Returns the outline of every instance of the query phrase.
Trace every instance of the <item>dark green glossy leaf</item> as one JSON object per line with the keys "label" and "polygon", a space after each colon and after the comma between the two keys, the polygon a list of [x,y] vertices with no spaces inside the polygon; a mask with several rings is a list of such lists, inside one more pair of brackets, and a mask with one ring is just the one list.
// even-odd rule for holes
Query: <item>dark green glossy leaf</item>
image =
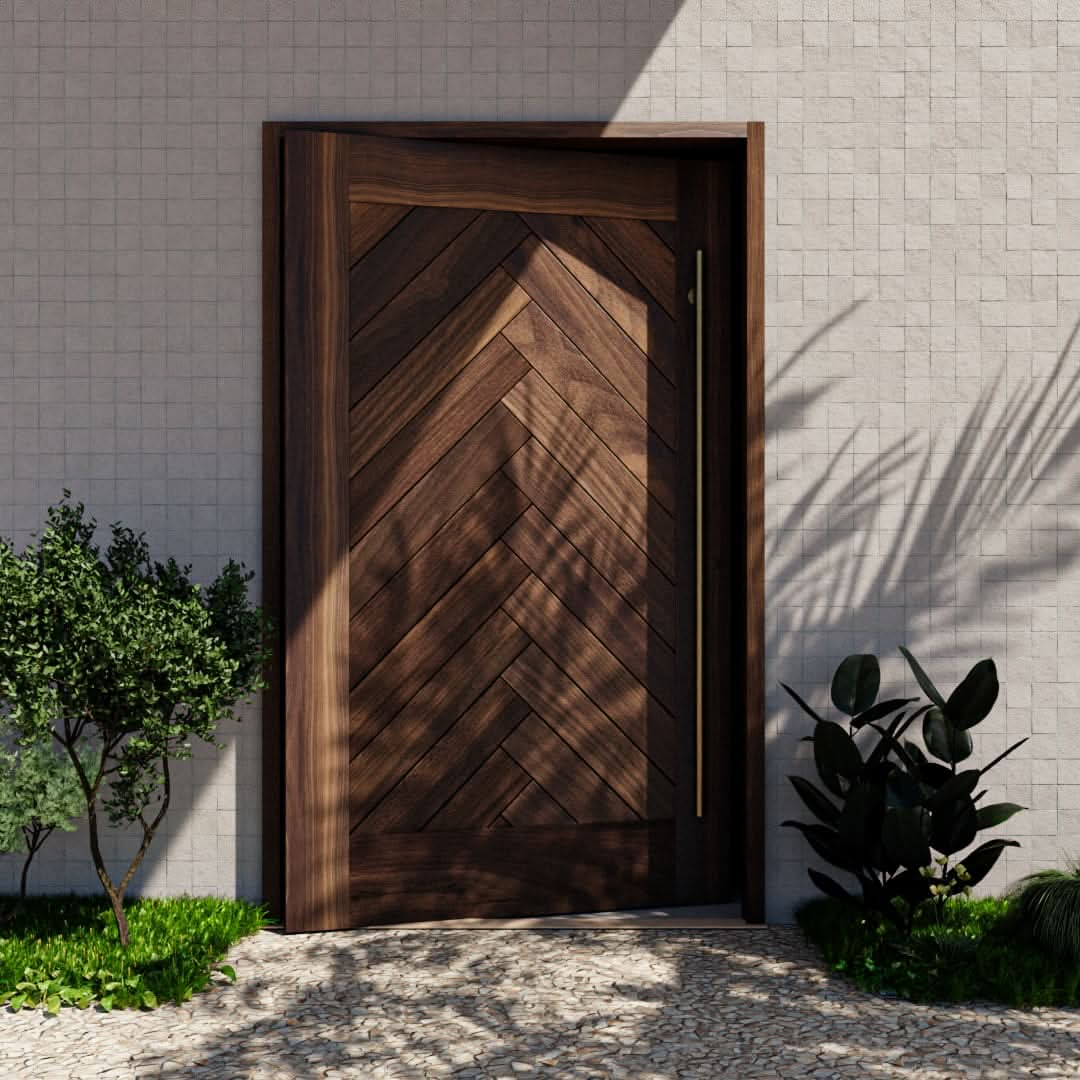
{"label": "dark green glossy leaf", "polygon": [[860,873],[859,879],[863,892],[864,903],[899,925],[901,920],[883,886],[876,878]]}
{"label": "dark green glossy leaf", "polygon": [[833,773],[850,780],[858,775],[863,765],[862,758],[852,738],[844,728],[832,722],[824,721],[817,725],[814,734],[814,745],[815,761],[820,773]]}
{"label": "dark green glossy leaf", "polygon": [[973,886],[981,882],[994,867],[1004,847],[1020,847],[1017,841],[1000,838],[995,838],[984,843],[964,857],[961,862],[970,876],[966,883]]}
{"label": "dark green glossy leaf", "polygon": [[887,807],[910,808],[920,804],[924,797],[923,787],[916,778],[909,773],[894,769],[888,777],[887,786]]}
{"label": "dark green glossy leaf", "polygon": [[822,825],[790,821],[784,821],[781,826],[795,828],[801,831],[816,854],[830,864],[850,872],[855,872],[858,868],[850,853],[843,844],[837,831]]}
{"label": "dark green glossy leaf", "polygon": [[793,775],[788,778],[804,803],[819,820],[826,824],[835,826],[840,816],[840,809],[823,793],[813,784],[802,777]]}
{"label": "dark green glossy leaf", "polygon": [[980,830],[998,826],[1025,808],[1013,803],[1006,802],[1002,803],[992,804],[977,809],[977,823]]}
{"label": "dark green glossy leaf", "polygon": [[976,808],[970,798],[964,797],[933,812],[930,837],[932,848],[944,855],[951,855],[965,848],[975,839],[978,829]]}
{"label": "dark green glossy leaf", "polygon": [[960,799],[971,795],[979,780],[980,772],[976,769],[971,769],[952,775],[926,800],[926,804],[929,809],[934,810]]}
{"label": "dark green glossy leaf", "polygon": [[903,807],[889,810],[885,816],[882,828],[883,843],[898,863],[909,869],[915,869],[931,864],[929,841],[931,819],[929,813],[922,807]]}
{"label": "dark green glossy leaf", "polygon": [[837,709],[846,715],[853,716],[868,709],[874,704],[880,685],[880,671],[877,658],[871,654],[855,654],[845,658],[837,668],[832,681],[831,694],[833,703]]}
{"label": "dark green glossy leaf", "polygon": [[907,698],[903,699],[889,699],[876,703],[852,718],[852,727],[859,728],[870,722],[879,720],[914,702],[918,698]]}
{"label": "dark green glossy leaf", "polygon": [[928,764],[928,760],[923,750],[918,744],[911,740],[905,739],[903,743],[904,748],[910,756],[918,765],[922,766]]}
{"label": "dark green glossy leaf", "polygon": [[989,714],[997,700],[999,692],[999,683],[993,659],[984,659],[975,664],[949,698],[945,708],[947,715],[959,729],[968,729],[981,722]]}
{"label": "dark green glossy leaf", "polygon": [[808,875],[819,890],[831,897],[842,900],[852,900],[853,896],[831,877],[813,868],[808,868]]}
{"label": "dark green glossy leaf", "polygon": [[945,700],[916,659],[903,645],[899,649],[907,661],[916,679],[923,691],[931,700],[935,704],[941,708],[945,708]]}
{"label": "dark green glossy leaf", "polygon": [[924,765],[919,765],[919,778],[930,790],[937,790],[950,781],[954,774],[946,767],[936,762],[928,762]]}
{"label": "dark green glossy leaf", "polygon": [[780,682],[781,686],[794,701],[799,705],[801,709],[817,722],[822,722],[822,718],[816,712],[797,692],[785,683]]}
{"label": "dark green glossy leaf", "polygon": [[884,785],[871,785],[863,782],[856,785],[849,791],[836,826],[845,846],[853,854],[858,853],[863,862],[871,862],[870,853],[879,835],[885,802]]}
{"label": "dark green glossy leaf", "polygon": [[957,728],[941,708],[932,708],[923,717],[923,738],[928,750],[937,758],[950,764],[956,764],[970,756],[973,750],[973,743],[970,735],[966,730]]}
{"label": "dark green glossy leaf", "polygon": [[1022,745],[1027,742],[1029,737],[1024,737],[1013,744],[980,770],[981,774],[984,775]]}

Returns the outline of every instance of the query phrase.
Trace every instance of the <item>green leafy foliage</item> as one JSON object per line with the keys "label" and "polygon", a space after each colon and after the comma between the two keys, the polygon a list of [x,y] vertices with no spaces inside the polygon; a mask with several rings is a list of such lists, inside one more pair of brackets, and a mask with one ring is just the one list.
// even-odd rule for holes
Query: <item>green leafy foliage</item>
{"label": "green leafy foliage", "polygon": [[1015,925],[1017,932],[1036,942],[1052,955],[1062,957],[1080,966],[1080,861],[1067,870],[1043,870],[1027,876],[1015,885],[1011,893],[1015,909]]}
{"label": "green leafy foliage", "polygon": [[[64,501],[49,509],[47,525],[37,543],[18,555],[9,544],[0,540],[0,703],[22,746],[55,739],[76,770],[83,793],[92,859],[113,907],[121,942],[128,940],[121,900],[169,806],[170,792],[169,760],[190,758],[192,736],[218,746],[214,733],[221,722],[235,718],[234,704],[261,686],[268,626],[262,611],[247,606],[247,586],[252,575],[231,561],[206,590],[189,580],[189,566],[152,561],[145,537],[118,523],[111,526],[111,541],[103,553],[95,543],[96,523],[65,491]],[[100,854],[98,805],[114,826],[139,823],[143,842],[119,881],[113,881]],[[97,764],[87,771],[81,761],[88,744],[97,750]],[[156,813],[148,820],[147,811],[156,801]]]}
{"label": "green leafy foliage", "polygon": [[833,679],[831,689],[831,697],[836,708],[847,716],[854,716],[868,709],[875,702],[880,686],[880,668],[877,658],[868,654],[858,654],[847,657],[838,667]]}
{"label": "green leafy foliage", "polygon": [[236,969],[221,961],[231,945],[269,924],[265,908],[245,901],[211,898],[140,899],[129,902],[130,948],[124,949],[109,930],[113,912],[96,898],[70,896],[66,897],[32,897],[19,908],[16,919],[0,928],[0,1005],[7,1004],[12,1011],[40,1007],[55,1014],[63,1005],[84,1008],[95,1003],[104,1011],[131,1008],[149,1009],[169,1001],[179,1004],[215,984],[218,977],[236,982]]}
{"label": "green leafy foliage", "polygon": [[909,935],[880,914],[844,900],[825,898],[812,900],[797,911],[797,919],[808,940],[817,946],[829,968],[844,975],[863,989],[924,1002],[994,1001],[1015,1007],[1080,1005],[1080,965],[1068,957],[1045,950],[1036,942],[1016,933],[1016,913],[1008,899],[971,900],[955,896],[939,906],[925,906],[918,914]]}
{"label": "green leafy foliage", "polygon": [[[855,878],[860,891],[854,896],[843,884],[815,869],[809,873],[816,886],[832,898],[855,900],[910,934],[920,905],[971,891],[990,872],[1006,846],[1018,846],[1015,841],[995,837],[968,851],[981,830],[999,826],[1022,808],[1009,802],[978,807],[975,791],[985,773],[1021,743],[1015,744],[984,769],[957,769],[974,752],[970,731],[989,714],[1000,690],[993,660],[978,661],[947,701],[912,654],[901,648],[915,678],[930,701],[917,706],[918,698],[892,698],[878,703],[880,676],[877,658],[862,654],[847,657],[838,668],[830,688],[834,705],[849,719],[845,725],[824,719],[786,684],[783,688],[814,721],[812,740],[815,764],[823,790],[803,777],[789,777],[798,795],[817,820],[813,822],[786,821],[782,824],[800,830],[817,856]],[[920,718],[923,746],[906,736]]]}
{"label": "green leafy foliage", "polygon": [[[75,831],[74,820],[85,813],[86,803],[76,770],[66,754],[57,753],[48,742],[15,747],[12,753],[0,747],[0,852],[24,852],[26,857],[21,878],[20,895],[25,897],[28,871],[35,854],[54,830]],[[93,767],[95,755],[88,749],[83,752],[83,767],[88,770]]]}

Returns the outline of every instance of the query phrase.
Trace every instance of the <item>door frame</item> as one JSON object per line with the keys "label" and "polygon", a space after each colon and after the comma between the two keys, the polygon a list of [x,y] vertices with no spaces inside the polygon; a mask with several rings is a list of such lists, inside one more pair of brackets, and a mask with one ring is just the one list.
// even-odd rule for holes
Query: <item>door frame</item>
{"label": "door frame", "polygon": [[[289,515],[304,512],[295,500],[287,506],[284,445],[286,376],[283,360],[286,302],[284,279],[284,140],[287,132],[305,131],[594,151],[652,154],[728,162],[727,175],[734,152],[741,183],[738,192],[721,182],[704,184],[705,225],[730,234],[732,197],[743,211],[733,230],[742,243],[742,280],[728,283],[735,298],[717,332],[739,363],[728,384],[746,454],[736,462],[736,494],[744,531],[738,569],[739,626],[745,653],[735,702],[724,700],[725,710],[745,718],[740,729],[715,735],[706,745],[735,754],[738,831],[734,838],[715,837],[741,865],[740,896],[743,917],[750,922],[764,921],[764,696],[764,123],[428,122],[270,122],[263,123],[263,260],[262,264],[263,490],[262,600],[276,627],[262,708],[263,892],[272,912],[288,933],[349,928],[348,819],[348,739],[331,726],[290,727],[285,723],[287,698],[311,691],[304,679],[286,686],[286,661],[319,646],[306,629],[288,643],[289,594],[306,583],[285,581],[283,551]],[[341,164],[318,152],[319,140],[312,140],[305,189],[341,183]],[[326,373],[304,369],[289,393],[327,392]],[[305,351],[318,350],[328,326],[304,326]],[[324,243],[337,244],[343,221],[317,222]],[[334,556],[329,549],[314,556],[326,568]],[[299,420],[311,435],[319,416]],[[301,287],[313,296],[317,280]],[[305,776],[327,785],[304,784]]]}

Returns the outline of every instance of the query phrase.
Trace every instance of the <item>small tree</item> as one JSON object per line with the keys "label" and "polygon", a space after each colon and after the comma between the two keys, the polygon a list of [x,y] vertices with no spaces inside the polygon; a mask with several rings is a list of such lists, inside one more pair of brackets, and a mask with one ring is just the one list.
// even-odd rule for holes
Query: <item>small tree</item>
{"label": "small tree", "polygon": [[[85,812],[86,804],[78,775],[66,754],[58,754],[49,743],[19,747],[12,753],[0,748],[0,852],[14,853],[25,852],[26,856],[20,879],[20,901],[25,900],[29,867],[36,853],[56,828],[71,832],[77,827],[73,821]],[[92,756],[86,753],[83,768],[92,768]]]}
{"label": "small tree", "polygon": [[[248,607],[247,585],[253,575],[231,560],[206,590],[189,581],[190,566],[151,561],[144,535],[116,523],[103,558],[94,541],[96,524],[65,490],[63,502],[49,509],[48,523],[37,543],[18,555],[7,542],[0,541],[0,699],[23,746],[54,738],[68,755],[78,777],[87,814],[91,857],[115,915],[121,944],[129,944],[122,899],[170,805],[170,760],[190,757],[192,735],[219,747],[213,735],[219,722],[232,718],[235,703],[261,687],[268,625],[261,610]],[[118,882],[109,875],[100,851],[99,801],[111,824],[140,823],[142,843]],[[90,769],[83,765],[83,754],[89,745],[97,751]],[[160,788],[160,805],[151,819],[146,816]]]}

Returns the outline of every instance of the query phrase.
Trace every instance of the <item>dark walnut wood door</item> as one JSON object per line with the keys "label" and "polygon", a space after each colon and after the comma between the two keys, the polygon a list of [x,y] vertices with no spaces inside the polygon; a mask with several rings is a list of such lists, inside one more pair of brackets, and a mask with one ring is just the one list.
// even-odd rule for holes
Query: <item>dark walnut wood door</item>
{"label": "dark walnut wood door", "polygon": [[693,819],[693,336],[686,277],[694,253],[680,252],[679,171],[674,162],[655,158],[435,144],[352,136],[346,166],[348,272],[345,311],[347,386],[348,771],[350,904],[353,925],[445,917],[526,915],[686,902],[685,883],[703,876],[676,864],[706,860],[705,835]]}

